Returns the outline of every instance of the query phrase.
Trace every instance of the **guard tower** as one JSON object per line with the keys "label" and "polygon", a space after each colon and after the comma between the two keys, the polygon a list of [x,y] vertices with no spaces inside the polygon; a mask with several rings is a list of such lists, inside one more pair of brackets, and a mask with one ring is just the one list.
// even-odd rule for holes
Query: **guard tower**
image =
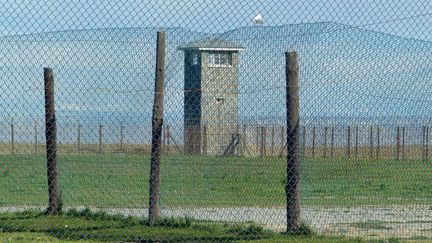
{"label": "guard tower", "polygon": [[180,47],[177,49],[184,51],[184,134],[185,153],[190,154],[225,155],[231,155],[235,152],[235,148],[240,139],[238,132],[238,67],[239,51],[243,50],[244,48],[236,44],[218,38],[210,37]]}

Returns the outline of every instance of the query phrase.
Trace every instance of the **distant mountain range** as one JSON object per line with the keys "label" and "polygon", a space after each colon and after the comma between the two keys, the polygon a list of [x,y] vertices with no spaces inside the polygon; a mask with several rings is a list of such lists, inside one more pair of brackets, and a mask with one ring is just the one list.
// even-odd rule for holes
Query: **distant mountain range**
{"label": "distant mountain range", "polygon": [[[346,123],[355,120],[376,120],[384,123],[391,121],[396,122],[405,118],[427,121],[432,115],[432,43],[385,34],[336,23],[323,22],[272,27],[257,26],[241,28],[213,35],[243,45],[246,49],[241,52],[239,76],[239,113],[242,122],[283,123],[285,116],[285,87],[284,52],[295,50],[299,53],[301,85],[301,122]],[[44,112],[42,67],[47,66],[54,68],[56,87],[56,106],[60,123],[150,124],[153,90],[156,28],[126,28],[122,29],[105,29],[83,30],[0,37],[0,122],[9,122],[12,118],[26,123],[36,119],[42,122]],[[176,50],[178,46],[210,35],[206,33],[194,32],[179,28],[164,29],[167,34],[167,61],[165,107],[166,122],[182,124],[183,114],[183,52]]]}

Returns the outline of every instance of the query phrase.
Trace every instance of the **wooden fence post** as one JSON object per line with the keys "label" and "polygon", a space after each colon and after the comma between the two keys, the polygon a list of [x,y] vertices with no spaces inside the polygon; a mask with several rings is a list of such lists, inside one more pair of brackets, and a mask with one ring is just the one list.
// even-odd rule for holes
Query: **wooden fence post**
{"label": "wooden fence post", "polygon": [[152,146],[150,166],[149,193],[149,206],[148,221],[150,225],[153,225],[159,217],[160,213],[159,203],[160,195],[160,154],[161,138],[163,122],[163,109],[165,66],[165,42],[166,37],[164,32],[157,32],[157,38],[155,80],[155,87],[153,111],[152,122]]}
{"label": "wooden fence post", "polygon": [[162,128],[162,151],[166,151],[166,143],[167,131],[166,126],[165,124]]}
{"label": "wooden fence post", "polygon": [[287,232],[297,232],[300,227],[300,207],[299,198],[300,160],[298,159],[299,151],[298,152],[299,144],[299,85],[298,76],[299,70],[296,52],[285,52],[286,60],[286,97],[287,119],[287,181],[285,186],[285,190],[287,199]]}
{"label": "wooden fence post", "polygon": [[46,145],[47,167],[47,174],[49,203],[47,209],[47,213],[51,214],[55,214],[59,213],[61,209],[59,202],[59,192],[60,188],[57,176],[57,134],[56,125],[54,93],[54,81],[53,72],[51,68],[44,68],[44,78],[45,100],[45,109]]}

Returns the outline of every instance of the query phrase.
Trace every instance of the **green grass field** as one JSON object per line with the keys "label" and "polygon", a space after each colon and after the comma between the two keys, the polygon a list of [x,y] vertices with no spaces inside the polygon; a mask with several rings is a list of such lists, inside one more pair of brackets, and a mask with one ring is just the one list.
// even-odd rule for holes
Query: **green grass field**
{"label": "green grass field", "polygon": [[[161,207],[191,207],[284,206],[285,161],[281,158],[215,157],[168,155],[161,159]],[[407,204],[430,204],[432,192],[432,167],[430,161],[396,161],[392,160],[372,161],[337,158],[339,159],[306,159],[302,165],[301,196],[303,205],[341,206]],[[148,203],[148,191],[149,157],[145,155],[79,155],[66,154],[59,156],[58,165],[63,202],[66,207],[84,206],[99,207],[146,207]],[[45,156],[23,155],[0,155],[0,206],[33,205],[44,206],[47,202]]]}
{"label": "green grass field", "polygon": [[225,223],[195,220],[186,218],[161,218],[152,226],[148,225],[146,218],[116,215],[112,215],[102,212],[93,212],[88,209],[78,210],[72,209],[57,215],[47,215],[39,211],[28,211],[13,213],[0,213],[0,242],[76,242],[80,241],[101,242],[149,242],[153,241],[162,242],[168,241],[199,242],[215,241],[230,242],[428,242],[427,239],[415,237],[407,239],[401,239],[393,238],[384,240],[352,238],[318,235],[303,224],[298,232],[294,234],[277,233],[264,229],[260,226],[253,223]]}
{"label": "green grass field", "polygon": [[101,212],[92,212],[87,209],[82,210],[70,210],[58,215],[48,215],[35,211],[27,211],[16,213],[0,213],[0,241],[13,242],[22,241],[60,242],[81,240],[90,241],[131,241],[135,242],[156,241],[225,241],[244,242],[252,240],[275,241],[273,242],[308,240],[341,240],[346,238],[318,236],[303,225],[299,233],[292,235],[271,232],[253,223],[217,223],[206,221],[200,221],[184,218],[177,219],[165,218],[159,219],[154,225],[150,226],[145,218],[118,216],[120,215],[111,215]]}

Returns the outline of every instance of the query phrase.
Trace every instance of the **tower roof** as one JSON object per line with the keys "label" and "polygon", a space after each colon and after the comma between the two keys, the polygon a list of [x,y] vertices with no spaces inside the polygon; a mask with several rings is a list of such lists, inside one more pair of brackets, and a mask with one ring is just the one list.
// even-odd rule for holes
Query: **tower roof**
{"label": "tower roof", "polygon": [[185,45],[179,47],[178,50],[184,50],[182,51],[190,50],[211,51],[239,51],[244,50],[244,47],[240,46],[239,44],[227,41],[220,38],[212,37],[208,37],[203,39],[189,43]]}

